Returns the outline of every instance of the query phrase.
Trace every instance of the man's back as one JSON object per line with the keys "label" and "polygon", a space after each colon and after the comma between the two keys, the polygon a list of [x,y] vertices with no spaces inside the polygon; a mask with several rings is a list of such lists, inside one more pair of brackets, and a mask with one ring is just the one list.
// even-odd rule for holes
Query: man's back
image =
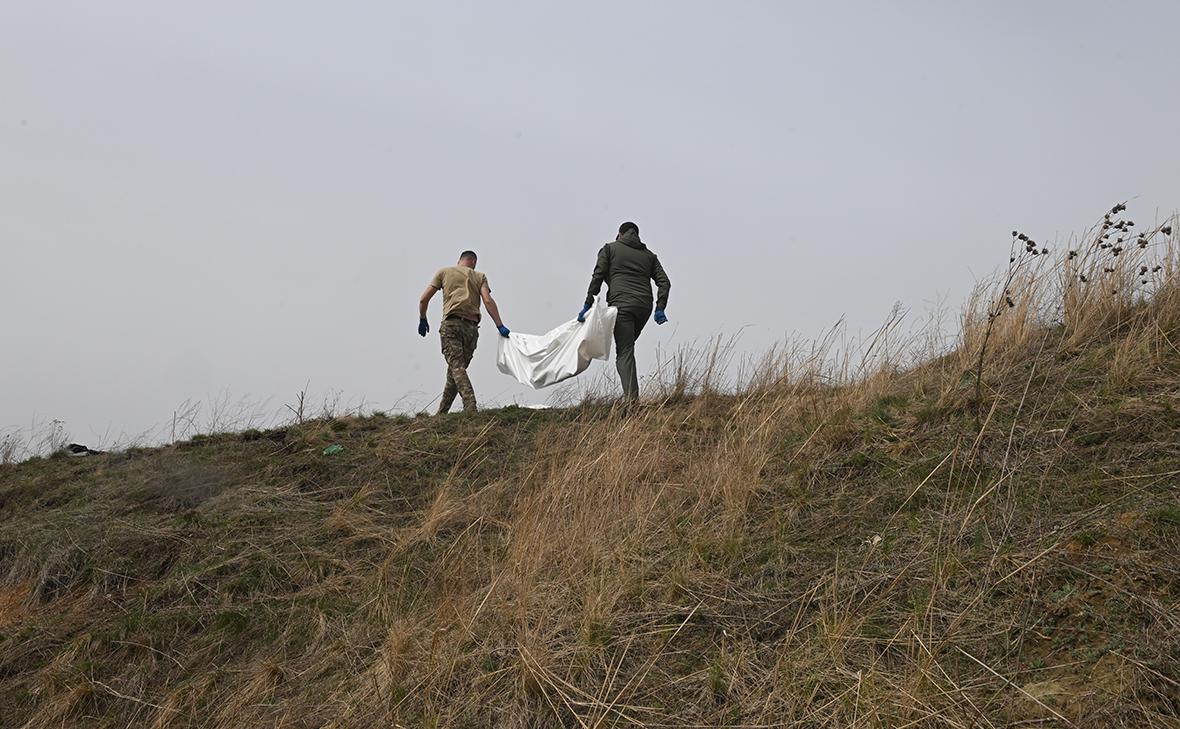
{"label": "man's back", "polygon": [[651,308],[653,304],[651,281],[655,281],[659,290],[656,305],[656,309],[663,309],[666,305],[670,289],[670,283],[656,255],[643,244],[637,233],[629,231],[614,241],[609,242],[601,249],[591,282],[587,305],[591,303],[605,281],[608,286],[607,300],[610,305],[622,308]]}
{"label": "man's back", "polygon": [[443,294],[443,319],[453,315],[477,322],[481,319],[480,304],[481,300],[480,291],[487,282],[486,276],[482,273],[466,266],[457,265],[440,269],[432,280],[431,285],[441,290]]}

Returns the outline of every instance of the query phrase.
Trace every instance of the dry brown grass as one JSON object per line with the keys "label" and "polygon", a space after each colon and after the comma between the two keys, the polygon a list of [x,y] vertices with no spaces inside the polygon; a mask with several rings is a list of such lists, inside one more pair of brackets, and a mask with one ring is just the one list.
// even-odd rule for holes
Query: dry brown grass
{"label": "dry brown grass", "polygon": [[[931,352],[928,338],[905,333],[899,309],[864,346],[847,347],[836,330],[819,343],[778,348],[753,366],[733,367],[726,341],[668,358],[647,405],[627,410],[597,401],[552,413],[508,409],[471,417],[322,420],[248,440],[226,436],[170,449],[76,462],[40,460],[0,472],[0,575],[30,595],[0,647],[0,712],[13,726],[538,727],[676,726],[780,727],[1180,726],[1180,614],[1177,375],[1180,365],[1175,241],[1157,229],[1147,248],[1111,257],[1091,232],[1077,255],[1045,253],[1004,283],[983,285],[966,309],[961,342],[951,352]],[[151,499],[175,477],[213,473],[218,484],[200,501]],[[978,425],[970,410],[986,318],[1003,296],[1013,300],[992,322]],[[1098,287],[1122,285],[1147,259],[1161,266],[1148,283],[1107,297]],[[347,446],[340,458],[321,455],[328,442]]]}

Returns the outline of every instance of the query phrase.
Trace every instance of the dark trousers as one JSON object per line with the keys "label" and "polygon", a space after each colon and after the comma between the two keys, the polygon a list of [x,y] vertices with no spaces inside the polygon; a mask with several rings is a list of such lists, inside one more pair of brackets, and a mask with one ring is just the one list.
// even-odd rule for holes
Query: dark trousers
{"label": "dark trousers", "polygon": [[639,396],[639,388],[636,364],[634,354],[634,346],[652,312],[652,308],[625,308],[619,307],[614,330],[614,339],[616,350],[616,367],[621,381],[625,400],[636,400]]}

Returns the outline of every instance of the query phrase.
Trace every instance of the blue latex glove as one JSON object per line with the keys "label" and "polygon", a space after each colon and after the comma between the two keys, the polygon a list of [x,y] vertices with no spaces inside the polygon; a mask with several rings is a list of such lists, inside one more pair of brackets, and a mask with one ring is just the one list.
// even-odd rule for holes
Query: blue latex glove
{"label": "blue latex glove", "polygon": [[665,311],[662,309],[656,309],[654,313],[654,320],[658,325],[662,325],[668,321]]}
{"label": "blue latex glove", "polygon": [[577,316],[577,321],[580,323],[584,323],[585,319],[585,315],[587,314],[591,307],[591,306],[587,305],[581,310]]}
{"label": "blue latex glove", "polygon": [[420,319],[418,327],[418,332],[420,336],[425,337],[429,331],[429,325],[426,319]]}
{"label": "blue latex glove", "polygon": [[502,337],[508,338],[510,334],[510,330],[504,325],[499,325],[497,328],[499,332]]}

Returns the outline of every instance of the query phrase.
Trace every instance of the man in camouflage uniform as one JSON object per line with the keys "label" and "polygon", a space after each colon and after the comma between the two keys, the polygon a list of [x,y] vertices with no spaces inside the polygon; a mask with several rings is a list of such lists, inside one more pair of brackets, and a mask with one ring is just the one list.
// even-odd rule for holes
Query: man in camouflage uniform
{"label": "man in camouflage uniform", "polygon": [[508,337],[511,333],[501,320],[496,302],[492,297],[486,275],[476,271],[477,255],[468,249],[462,253],[456,265],[439,270],[420,298],[418,333],[424,338],[429,331],[427,312],[429,302],[438,291],[443,291],[443,320],[439,330],[443,355],[447,365],[447,377],[438,412],[443,415],[449,411],[457,395],[461,397],[465,412],[475,412],[477,408],[475,395],[467,371],[477,345],[478,337],[478,325],[481,318],[480,305],[482,301],[502,337]]}
{"label": "man in camouflage uniform", "polygon": [[632,222],[623,222],[615,240],[608,243],[600,249],[583,308],[577,318],[582,321],[594,302],[604,282],[608,285],[607,304],[618,308],[614,332],[616,355],[616,366],[621,382],[625,400],[632,403],[640,396],[634,351],[635,343],[653,310],[652,281],[656,284],[657,294],[654,300],[654,321],[660,326],[668,321],[665,313],[670,291],[670,281],[656,255],[640,239],[638,226]]}

